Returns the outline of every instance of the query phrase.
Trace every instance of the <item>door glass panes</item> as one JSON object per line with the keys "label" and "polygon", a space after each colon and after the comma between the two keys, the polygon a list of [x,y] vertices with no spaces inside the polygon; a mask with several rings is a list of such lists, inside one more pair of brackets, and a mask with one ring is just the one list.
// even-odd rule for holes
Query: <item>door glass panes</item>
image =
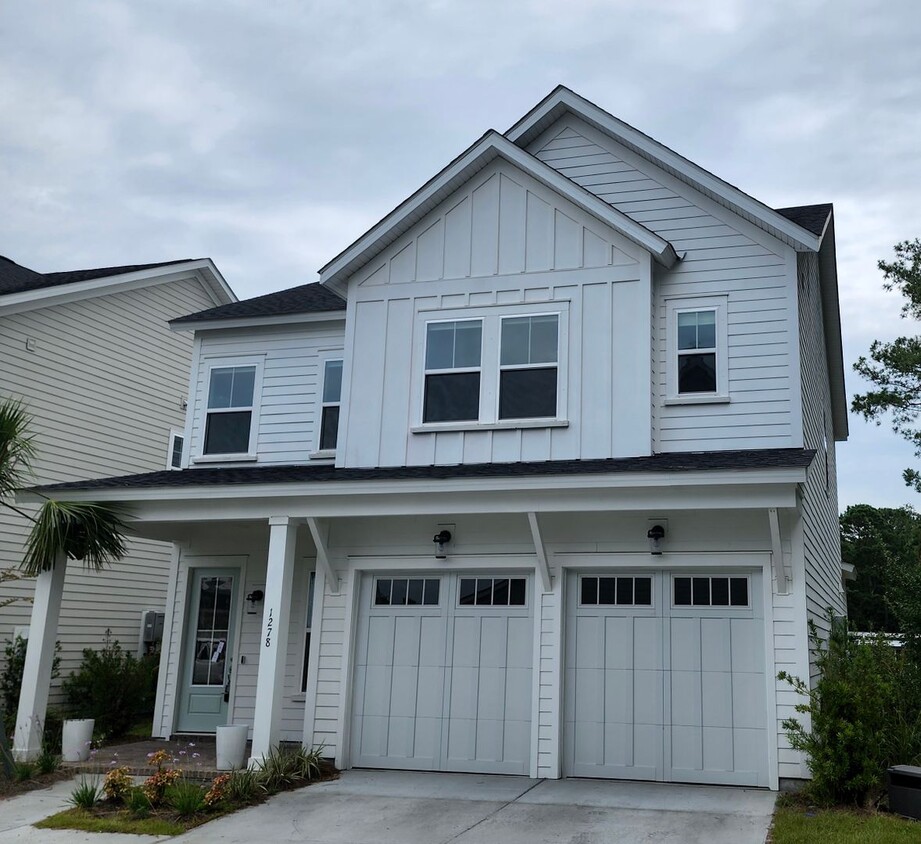
{"label": "door glass panes", "polygon": [[378,578],[375,583],[374,602],[376,606],[435,606],[439,605],[440,581],[436,578]]}
{"label": "door glass panes", "polygon": [[192,684],[199,686],[220,686],[224,684],[224,678],[228,644],[233,584],[233,577],[210,577],[204,576],[199,579],[198,612],[196,622],[195,650],[192,673]]}
{"label": "door glass panes", "polygon": [[675,577],[673,582],[674,594],[673,602],[675,606],[706,606],[749,607],[748,577]]}
{"label": "door glass panes", "polygon": [[526,606],[526,578],[461,578],[459,585],[458,604],[462,606]]}
{"label": "door glass panes", "polygon": [[619,576],[602,577],[582,576],[580,580],[580,605],[652,606],[652,580],[648,577]]}

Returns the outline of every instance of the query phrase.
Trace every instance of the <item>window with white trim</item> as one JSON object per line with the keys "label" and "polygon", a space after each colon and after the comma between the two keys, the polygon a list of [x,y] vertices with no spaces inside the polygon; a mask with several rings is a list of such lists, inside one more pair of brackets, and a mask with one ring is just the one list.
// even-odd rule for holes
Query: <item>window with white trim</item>
{"label": "window with white trim", "polygon": [[532,316],[502,317],[501,324],[499,393],[499,419],[517,419],[554,418],[558,415],[559,314],[541,314]]}
{"label": "window with white trim", "polygon": [[322,398],[319,443],[319,449],[323,451],[336,449],[340,414],[343,360],[339,359],[329,359],[325,361]]}
{"label": "window with white trim", "polygon": [[482,347],[482,319],[428,322],[426,328],[423,423],[440,422],[477,421],[480,415],[480,386]]}
{"label": "window with white trim", "polygon": [[257,371],[257,364],[215,365],[210,368],[204,438],[202,453],[206,455],[228,455],[247,454],[251,452]]}
{"label": "window with white trim", "polygon": [[707,297],[699,299],[672,299],[667,301],[667,345],[668,349],[667,372],[667,400],[680,403],[728,401],[727,297]]}
{"label": "window with white trim", "polygon": [[182,466],[182,462],[184,443],[184,436],[182,432],[176,429],[172,429],[170,433],[167,458],[167,468],[173,470],[180,470]]}

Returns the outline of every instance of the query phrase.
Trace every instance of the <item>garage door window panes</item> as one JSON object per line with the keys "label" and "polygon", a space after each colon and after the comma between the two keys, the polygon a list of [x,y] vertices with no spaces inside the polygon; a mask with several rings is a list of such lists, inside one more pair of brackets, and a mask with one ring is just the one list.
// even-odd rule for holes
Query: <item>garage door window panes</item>
{"label": "garage door window panes", "polygon": [[648,577],[617,576],[619,577],[580,577],[580,603],[584,606],[595,605],[652,606],[652,580]]}
{"label": "garage door window panes", "polygon": [[458,602],[460,606],[526,606],[526,578],[462,578],[460,582]]}
{"label": "garage door window panes", "polygon": [[749,589],[747,577],[674,577],[674,606],[685,606],[744,607],[749,607]]}
{"label": "garage door window panes", "polygon": [[376,584],[374,602],[376,606],[437,606],[439,602],[440,580],[432,578],[394,578],[392,579],[377,579]]}

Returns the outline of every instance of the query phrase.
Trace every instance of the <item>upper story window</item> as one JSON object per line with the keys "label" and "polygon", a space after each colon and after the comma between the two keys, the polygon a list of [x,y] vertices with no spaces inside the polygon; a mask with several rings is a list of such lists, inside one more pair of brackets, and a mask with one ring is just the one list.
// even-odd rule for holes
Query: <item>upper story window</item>
{"label": "upper story window", "polygon": [[251,452],[255,389],[257,365],[213,366],[210,371],[203,451],[204,455],[222,455],[247,454]]}
{"label": "upper story window", "polygon": [[184,443],[184,434],[180,431],[173,428],[170,433],[167,461],[167,468],[175,470],[181,469]]}
{"label": "upper story window", "polygon": [[423,422],[477,421],[480,414],[481,361],[482,353],[482,319],[444,322],[429,322],[426,327],[424,401],[423,410]]}
{"label": "upper story window", "polygon": [[499,419],[519,419],[557,417],[559,322],[559,314],[544,315],[502,318],[501,323],[501,341],[499,395]]}
{"label": "upper story window", "polygon": [[336,450],[339,424],[343,361],[340,359],[330,359],[325,361],[324,372],[319,447],[321,451]]}
{"label": "upper story window", "polygon": [[707,297],[699,299],[670,299],[667,303],[668,336],[666,341],[668,349],[667,374],[668,394],[665,401],[676,403],[695,403],[719,401],[728,401],[728,360],[726,319],[727,297]]}

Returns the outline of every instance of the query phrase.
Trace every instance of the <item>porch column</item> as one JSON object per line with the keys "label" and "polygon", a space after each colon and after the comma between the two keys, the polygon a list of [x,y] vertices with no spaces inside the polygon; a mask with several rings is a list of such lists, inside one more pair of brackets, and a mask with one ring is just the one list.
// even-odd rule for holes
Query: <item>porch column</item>
{"label": "porch column", "polygon": [[269,518],[270,529],[262,629],[260,636],[260,651],[257,680],[253,735],[250,763],[260,762],[278,742],[283,698],[293,580],[297,523],[287,515]]}
{"label": "porch column", "polygon": [[66,568],[66,555],[61,551],[56,558],[52,569],[41,573],[36,580],[34,599],[15,729],[13,753],[16,760],[25,761],[34,759],[40,754],[49,693]]}

